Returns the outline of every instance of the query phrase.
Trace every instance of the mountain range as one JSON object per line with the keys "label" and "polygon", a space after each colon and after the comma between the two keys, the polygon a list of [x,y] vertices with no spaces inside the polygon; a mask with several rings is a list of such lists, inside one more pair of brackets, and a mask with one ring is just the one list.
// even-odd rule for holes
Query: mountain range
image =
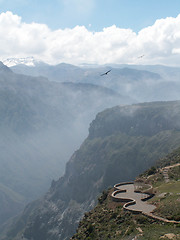
{"label": "mountain range", "polygon": [[[119,93],[119,94],[127,96],[134,99],[137,102],[158,101],[169,100],[178,100],[179,98],[180,82],[179,84],[180,74],[180,68],[176,67],[169,67],[158,65],[151,66],[147,65],[116,65],[92,66],[87,65],[81,66],[76,66],[69,64],[61,63],[57,65],[51,65],[38,61],[34,60],[33,65],[17,64],[11,67],[14,72],[28,75],[39,76],[43,76],[47,77],[51,81],[64,82],[85,83],[89,83],[98,85],[112,89]],[[108,70],[112,71],[108,74],[102,77],[101,75]]]}

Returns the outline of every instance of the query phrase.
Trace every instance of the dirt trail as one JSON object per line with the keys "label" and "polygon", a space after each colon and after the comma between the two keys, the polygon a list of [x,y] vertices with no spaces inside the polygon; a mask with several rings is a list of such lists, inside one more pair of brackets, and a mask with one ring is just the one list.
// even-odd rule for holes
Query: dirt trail
{"label": "dirt trail", "polygon": [[168,171],[170,168],[174,168],[175,167],[180,166],[180,163],[175,164],[170,166],[167,166],[163,168],[162,167],[162,172],[166,183],[169,182],[169,178]]}

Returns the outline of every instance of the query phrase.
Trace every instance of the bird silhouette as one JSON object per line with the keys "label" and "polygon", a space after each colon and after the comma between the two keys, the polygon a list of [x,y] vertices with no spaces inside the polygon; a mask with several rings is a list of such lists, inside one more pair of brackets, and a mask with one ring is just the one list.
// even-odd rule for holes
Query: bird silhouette
{"label": "bird silhouette", "polygon": [[108,71],[100,75],[101,76],[106,75],[112,70],[108,70]]}
{"label": "bird silhouette", "polygon": [[143,58],[145,56],[143,55],[142,55],[137,58]]}

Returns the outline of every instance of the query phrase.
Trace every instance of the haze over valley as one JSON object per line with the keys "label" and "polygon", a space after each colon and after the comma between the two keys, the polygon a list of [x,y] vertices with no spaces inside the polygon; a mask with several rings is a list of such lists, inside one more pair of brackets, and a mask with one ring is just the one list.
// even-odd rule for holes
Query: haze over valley
{"label": "haze over valley", "polygon": [[[79,147],[87,136],[89,125],[95,117],[97,113],[103,111],[104,109],[118,105],[125,105],[145,101],[174,100],[178,94],[179,88],[178,78],[180,71],[178,68],[173,68],[161,66],[147,66],[147,71],[145,66],[112,66],[109,75],[101,76],[109,67],[105,66],[98,66],[91,68],[79,67],[66,64],[60,64],[56,66],[52,66],[44,63],[35,64],[35,66],[19,65],[9,68],[1,63],[0,73],[1,77],[1,164],[1,194],[3,197],[1,203],[3,207],[1,211],[1,224],[22,210],[26,203],[39,197],[47,191],[52,181],[56,180],[63,175],[66,163],[68,160]],[[137,171],[127,174],[131,179],[137,175]],[[115,180],[111,179],[112,175],[109,180],[103,180],[111,185]],[[174,72],[173,81],[169,81],[172,72]],[[107,175],[114,170],[109,168]],[[129,126],[133,133],[134,126]],[[170,83],[172,91],[168,91]],[[97,129],[93,134],[97,135]],[[151,165],[147,162],[147,167]],[[166,113],[167,116],[172,114]],[[29,76],[31,72],[33,76]],[[93,196],[96,196],[95,191]],[[137,122],[138,126],[141,124]],[[117,181],[119,177],[117,174]]]}
{"label": "haze over valley", "polygon": [[131,99],[120,95],[112,90],[95,85],[89,84],[65,83],[51,82],[47,79],[43,77],[32,77],[13,73],[10,69],[1,63],[0,70],[0,75],[1,79],[0,92],[1,103],[0,107],[1,119],[1,139],[0,143],[1,151],[1,156],[0,160],[1,164],[1,189],[2,199],[1,206],[5,206],[1,210],[1,223],[16,212],[23,207],[25,203],[38,197],[48,189],[52,180],[59,178],[64,173],[65,164],[73,153],[80,145],[85,137],[87,136],[89,123],[91,122],[97,113],[105,108],[118,104],[131,103]]}
{"label": "haze over valley", "polygon": [[[81,67],[63,63],[56,65],[49,65],[42,62],[38,62],[34,58],[33,61],[29,61],[29,63],[33,63],[33,66],[29,66],[21,63],[11,67],[14,72],[28,75],[39,76],[43,76],[48,77],[49,81],[63,82],[84,83],[88,83],[102,86],[113,90],[122,95],[127,96],[133,100],[133,102],[156,101],[171,100],[175,100],[179,99],[180,81],[179,83],[180,75],[180,68],[176,67],[172,67],[157,65],[115,65],[116,64],[108,65],[101,65],[103,66],[94,65],[93,67],[85,65],[86,66]],[[100,75],[110,69],[111,71],[110,73],[103,77]],[[14,64],[15,59],[10,63]]]}
{"label": "haze over valley", "polygon": [[20,0],[0,0],[0,176],[0,240],[116,240],[179,239],[180,203],[179,194],[180,166],[180,0],[167,1],[161,0],[144,1],[120,0],[76,0]]}
{"label": "haze over valley", "polygon": [[128,106],[119,106],[108,109],[98,114],[95,120],[91,123],[88,136],[78,150],[74,152],[67,164],[65,174],[57,181],[53,181],[49,190],[43,197],[27,205],[23,212],[11,226],[4,230],[1,239],[20,239],[23,233],[24,239],[35,239],[33,240],[46,239],[50,240],[57,239],[69,239],[75,232],[79,222],[85,212],[89,211],[96,204],[98,195],[105,189],[117,182],[132,181],[136,176],[155,164],[157,160],[178,147],[180,139],[179,123],[180,113],[180,104],[178,100],[174,102],[159,102],[139,104]]}

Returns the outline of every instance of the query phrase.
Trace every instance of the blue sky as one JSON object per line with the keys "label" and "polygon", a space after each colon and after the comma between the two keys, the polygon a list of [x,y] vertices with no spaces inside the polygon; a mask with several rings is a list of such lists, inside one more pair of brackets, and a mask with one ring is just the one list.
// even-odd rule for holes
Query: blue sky
{"label": "blue sky", "polygon": [[101,31],[104,27],[108,27],[112,25],[115,25],[122,28],[130,28],[134,31],[137,32],[143,28],[153,24],[156,20],[156,19],[168,17],[176,17],[180,12],[180,0],[107,0],[0,0],[0,6],[1,12],[11,11],[16,14],[22,17],[22,20],[28,23],[35,22],[47,24],[51,29],[66,28],[72,28],[78,25],[83,25],[93,31]]}
{"label": "blue sky", "polygon": [[[0,61],[9,58],[21,58],[33,56],[33,57],[51,64],[57,64],[61,62],[71,63],[77,65],[84,63],[97,64],[106,64],[111,63],[122,64],[161,64],[175,66],[180,66],[180,0],[79,0],[0,0]],[[143,59],[137,58],[143,54]]]}

